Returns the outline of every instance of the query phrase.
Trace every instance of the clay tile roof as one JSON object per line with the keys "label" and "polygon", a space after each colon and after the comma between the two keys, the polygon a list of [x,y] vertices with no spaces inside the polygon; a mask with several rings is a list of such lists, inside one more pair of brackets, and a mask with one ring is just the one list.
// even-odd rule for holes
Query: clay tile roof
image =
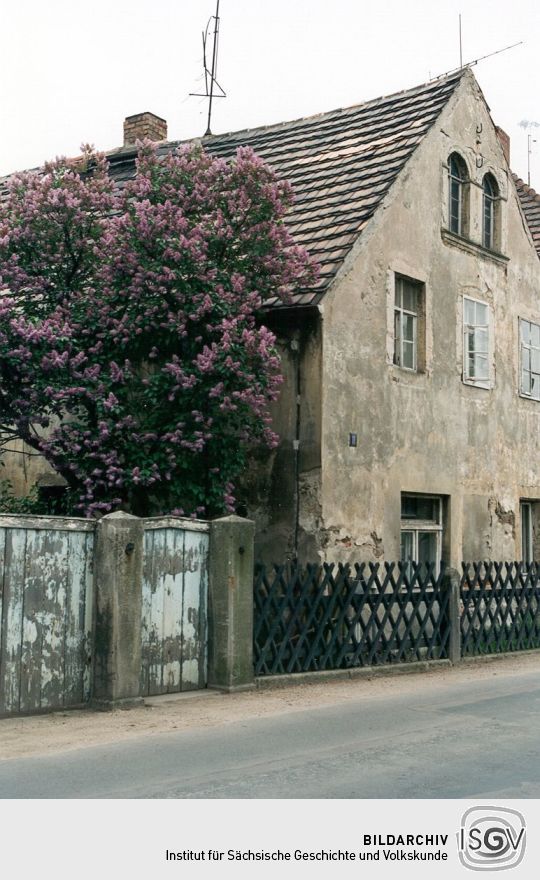
{"label": "clay tile roof", "polygon": [[540,194],[538,193],[515,174],[513,174],[514,180],[520,201],[538,256],[540,257]]}
{"label": "clay tile roof", "polygon": [[[306,247],[320,265],[320,276],[314,289],[295,291],[293,304],[305,306],[317,304],[333,280],[347,255],[410,157],[437,118],[458,85],[464,71],[459,71],[417,87],[355,106],[271,126],[202,138],[201,144],[214,155],[226,158],[233,156],[239,146],[249,146],[293,186],[295,201],[286,221],[297,243]],[[110,174],[120,186],[133,176],[136,151],[132,148],[121,148],[108,154]],[[158,153],[164,154],[180,145],[178,141],[159,144]]]}
{"label": "clay tile roof", "polygon": [[[433,124],[463,76],[461,71],[418,87],[352,107],[266,127],[202,138],[203,147],[214,155],[226,158],[233,156],[239,146],[249,146],[293,186],[295,202],[286,220],[297,243],[306,247],[319,263],[321,269],[318,283],[313,289],[298,291],[293,295],[295,305],[313,305],[319,302],[355,242],[413,152]],[[133,154],[120,150],[109,155],[111,174],[120,184],[133,174]],[[161,145],[158,152],[165,152],[177,146],[178,142]]]}

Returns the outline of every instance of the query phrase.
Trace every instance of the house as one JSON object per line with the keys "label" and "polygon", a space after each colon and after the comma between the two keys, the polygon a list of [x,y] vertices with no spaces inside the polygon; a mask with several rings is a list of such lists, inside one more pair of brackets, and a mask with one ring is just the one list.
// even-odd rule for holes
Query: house
{"label": "house", "polygon": [[249,144],[293,184],[298,198],[289,222],[295,237],[319,259],[322,269],[318,288],[297,293],[293,307],[275,308],[267,318],[282,340],[286,383],[274,420],[282,441],[247,509],[258,524],[258,549],[262,559],[282,559],[285,548],[305,559],[353,560],[410,558],[437,560],[538,558],[540,547],[540,198],[510,174],[508,137],[493,124],[483,95],[469,68],[411,90],[355,107],[278,126],[208,140],[209,149],[227,156],[240,142]]}
{"label": "house", "polygon": [[[316,287],[295,292],[291,304],[270,303],[265,319],[278,336],[286,382],[272,416],[281,440],[277,450],[258,459],[243,489],[243,508],[257,524],[257,554],[266,562],[297,554],[301,559],[346,561],[394,559],[441,560],[539,558],[540,546],[540,197],[510,173],[508,137],[491,120],[489,109],[471,70],[467,68],[415,88],[350,108],[269,127],[203,138],[203,146],[216,155],[231,157],[239,145],[249,145],[293,185],[297,201],[287,220],[296,239],[316,257],[322,267]],[[166,140],[166,123],[149,113],[125,120],[125,146],[109,155],[111,175],[120,183],[133,173],[133,142],[145,126],[164,152],[177,145]]]}

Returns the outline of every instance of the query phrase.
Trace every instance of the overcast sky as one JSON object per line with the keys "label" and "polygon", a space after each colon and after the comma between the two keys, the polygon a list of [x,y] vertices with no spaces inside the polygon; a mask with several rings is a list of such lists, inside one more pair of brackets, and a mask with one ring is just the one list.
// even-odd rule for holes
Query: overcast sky
{"label": "overcast sky", "polygon": [[[523,40],[523,45],[482,62],[473,68],[495,119],[512,137],[512,166],[524,179],[527,174],[527,133],[538,136],[531,159],[531,184],[540,190],[540,127],[520,128],[522,120],[540,124],[540,1],[532,0],[344,0],[220,0],[221,29],[218,77],[228,97],[214,102],[212,129],[217,133],[272,123],[350,105],[419,84],[459,65],[458,14],[462,13],[463,55],[465,62]],[[169,139],[184,139],[205,133],[207,102],[187,95],[203,87],[201,33],[215,9],[216,0],[93,0],[87,4],[71,0],[9,0],[1,8],[0,105],[2,122],[0,142],[0,174],[35,166],[56,155],[76,155],[83,141],[105,150],[121,146],[123,117],[149,109],[169,121]]]}

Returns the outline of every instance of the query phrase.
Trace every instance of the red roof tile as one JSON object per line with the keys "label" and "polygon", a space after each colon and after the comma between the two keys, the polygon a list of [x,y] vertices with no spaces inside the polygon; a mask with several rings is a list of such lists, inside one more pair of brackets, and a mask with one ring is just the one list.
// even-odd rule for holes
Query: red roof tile
{"label": "red roof tile", "polygon": [[524,183],[525,182],[513,173],[514,180],[520,201],[538,256],[540,257],[540,194],[536,192],[533,188]]}

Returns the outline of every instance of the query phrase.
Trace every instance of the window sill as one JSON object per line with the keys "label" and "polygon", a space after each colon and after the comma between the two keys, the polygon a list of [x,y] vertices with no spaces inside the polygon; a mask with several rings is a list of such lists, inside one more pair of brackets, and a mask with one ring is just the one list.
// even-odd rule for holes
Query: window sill
{"label": "window sill", "polygon": [[412,375],[417,375],[420,371],[414,368],[409,368],[393,362],[392,363],[393,368],[401,373]]}
{"label": "window sill", "polygon": [[444,243],[457,248],[471,254],[484,258],[502,266],[506,266],[509,262],[509,258],[502,254],[484,247],[484,246],[469,239],[452,232],[449,229],[441,228],[441,237]]}
{"label": "window sill", "polygon": [[483,390],[491,391],[493,389],[493,385],[488,383],[475,382],[462,377],[462,384],[468,387],[475,388]]}
{"label": "window sill", "polygon": [[527,395],[519,391],[518,394],[520,398],[520,399],[530,401],[531,403],[538,404],[540,403],[540,398],[535,398],[529,395]]}
{"label": "window sill", "polygon": [[413,370],[399,366],[392,362],[390,365],[391,369],[391,373],[390,373],[392,381],[401,384],[413,386],[419,383],[424,383],[426,379],[427,374],[425,370]]}

